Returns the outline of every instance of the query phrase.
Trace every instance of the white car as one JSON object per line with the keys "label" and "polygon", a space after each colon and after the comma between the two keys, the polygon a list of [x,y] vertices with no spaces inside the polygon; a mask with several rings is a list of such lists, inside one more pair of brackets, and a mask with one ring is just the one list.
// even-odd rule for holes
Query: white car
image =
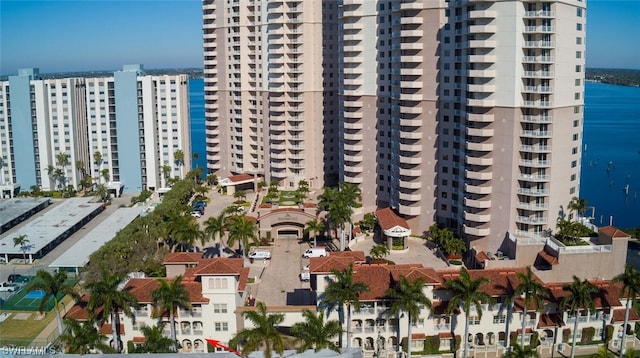
{"label": "white car", "polygon": [[0,282],[0,292],[15,292],[17,288],[15,285],[10,284],[6,282],[2,282],[1,284]]}
{"label": "white car", "polygon": [[198,212],[196,211],[192,211],[194,212],[191,212],[191,216],[196,218],[200,218],[201,216],[202,215]]}

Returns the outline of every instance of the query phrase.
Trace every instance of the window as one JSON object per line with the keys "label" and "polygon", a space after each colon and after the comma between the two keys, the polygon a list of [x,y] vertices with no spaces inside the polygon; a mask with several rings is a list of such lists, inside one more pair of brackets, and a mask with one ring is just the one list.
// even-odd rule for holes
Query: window
{"label": "window", "polygon": [[575,194],[576,189],[577,188],[574,187],[570,188],[570,194]]}
{"label": "window", "polygon": [[577,160],[576,162],[575,160],[571,162],[571,167],[574,168],[577,166]]}
{"label": "window", "polygon": [[214,313],[227,313],[227,305],[225,304],[214,304]]}
{"label": "window", "polygon": [[575,106],[574,108],[574,112],[575,114],[580,113],[580,106]]}
{"label": "window", "polygon": [[505,323],[506,321],[506,316],[504,315],[494,315],[493,318],[493,323],[496,324],[501,323]]}
{"label": "window", "polygon": [[576,12],[577,17],[582,17],[582,8],[578,8],[577,7]]}
{"label": "window", "polygon": [[577,141],[578,139],[578,134],[574,134],[573,137],[573,141]]}
{"label": "window", "polygon": [[581,45],[582,43],[582,37],[576,37],[576,43],[577,45]]}
{"label": "window", "polygon": [[576,51],[576,58],[579,59],[582,57],[582,52],[580,51]]}
{"label": "window", "polygon": [[480,320],[478,316],[470,316],[469,319],[469,325],[478,325],[480,324]]}
{"label": "window", "polygon": [[581,84],[581,79],[576,79],[575,82],[575,86],[580,86]]}
{"label": "window", "polygon": [[576,30],[578,31],[582,31],[582,25],[581,23],[577,23],[576,26]]}
{"label": "window", "polygon": [[578,153],[578,149],[577,147],[573,147],[572,150],[572,154],[574,154],[574,155]]}
{"label": "window", "polygon": [[228,326],[228,322],[215,322],[214,327],[215,325],[215,331],[219,332],[223,331],[227,331],[229,330]]}
{"label": "window", "polygon": [[579,120],[574,120],[573,123],[573,127],[578,127],[579,125]]}
{"label": "window", "polygon": [[580,93],[575,93],[574,95],[574,99],[577,100],[581,99],[580,98]]}
{"label": "window", "polygon": [[575,181],[576,179],[576,174],[572,174],[571,177],[571,181]]}
{"label": "window", "polygon": [[575,72],[581,72],[581,65],[576,65],[575,68]]}

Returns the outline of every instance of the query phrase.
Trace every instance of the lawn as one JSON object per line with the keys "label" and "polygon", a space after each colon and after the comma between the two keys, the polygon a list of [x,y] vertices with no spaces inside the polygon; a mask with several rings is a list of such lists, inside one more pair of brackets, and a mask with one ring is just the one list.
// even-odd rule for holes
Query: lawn
{"label": "lawn", "polygon": [[[302,198],[300,194],[296,191],[279,191],[277,200],[277,204],[281,206],[296,206],[302,202]],[[263,205],[271,202],[266,194],[265,195],[262,200]]]}

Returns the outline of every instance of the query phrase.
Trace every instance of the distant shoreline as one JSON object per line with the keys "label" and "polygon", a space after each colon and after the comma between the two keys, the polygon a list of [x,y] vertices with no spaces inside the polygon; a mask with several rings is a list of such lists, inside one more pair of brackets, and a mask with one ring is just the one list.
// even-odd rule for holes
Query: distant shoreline
{"label": "distant shoreline", "polygon": [[609,69],[587,68],[585,74],[585,82],[597,83],[601,83],[631,87],[640,87],[640,70],[624,69]]}

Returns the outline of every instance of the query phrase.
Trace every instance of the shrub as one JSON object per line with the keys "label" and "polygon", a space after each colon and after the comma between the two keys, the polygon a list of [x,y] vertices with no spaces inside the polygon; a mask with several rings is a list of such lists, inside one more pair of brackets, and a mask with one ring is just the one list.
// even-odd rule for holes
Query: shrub
{"label": "shrub", "polygon": [[427,336],[425,340],[424,351],[425,354],[435,354],[439,353],[440,345],[440,339],[438,335],[434,335],[436,336]]}
{"label": "shrub", "polygon": [[568,329],[564,329],[562,333],[562,341],[563,343],[567,343],[571,334],[571,330],[567,328]]}
{"label": "shrub", "polygon": [[539,334],[538,332],[534,332],[531,339],[530,346],[534,348],[539,346],[540,344],[539,338]]}
{"label": "shrub", "polygon": [[608,342],[613,338],[614,327],[612,325],[608,325],[606,326],[605,337],[605,342],[609,343]]}
{"label": "shrub", "polygon": [[591,344],[592,340],[595,333],[595,328],[591,327],[585,327],[587,328],[583,328],[582,333],[581,344]]}

